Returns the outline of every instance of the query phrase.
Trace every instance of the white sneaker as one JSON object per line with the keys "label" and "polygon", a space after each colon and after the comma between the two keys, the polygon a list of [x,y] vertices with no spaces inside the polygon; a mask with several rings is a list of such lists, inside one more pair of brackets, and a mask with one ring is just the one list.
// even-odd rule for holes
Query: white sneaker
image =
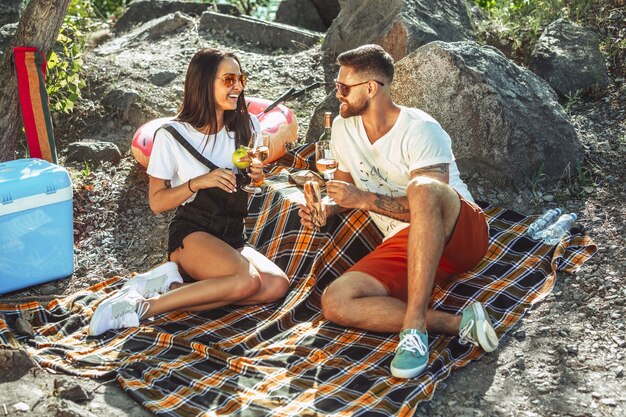
{"label": "white sneaker", "polygon": [[88,332],[88,336],[97,336],[109,330],[139,326],[140,317],[144,315],[148,310],[149,306],[144,297],[131,287],[120,291],[108,298],[104,300],[99,304],[90,321]]}
{"label": "white sneaker", "polygon": [[121,289],[133,288],[145,298],[150,298],[168,291],[170,287],[173,283],[183,283],[183,279],[178,270],[177,264],[173,262],[167,262],[151,270],[136,276],[128,280]]}

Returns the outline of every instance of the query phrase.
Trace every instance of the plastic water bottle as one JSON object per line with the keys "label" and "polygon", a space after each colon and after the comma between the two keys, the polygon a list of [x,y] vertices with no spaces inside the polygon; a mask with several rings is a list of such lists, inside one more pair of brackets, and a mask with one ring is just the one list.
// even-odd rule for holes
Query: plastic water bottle
{"label": "plastic water bottle", "polygon": [[561,215],[562,211],[559,207],[555,209],[551,209],[547,211],[543,214],[530,225],[527,230],[527,234],[533,239],[537,240],[541,238],[541,233],[550,225],[557,220],[557,218]]}
{"label": "plastic water bottle", "polygon": [[558,243],[561,239],[569,230],[576,222],[577,216],[575,213],[561,215],[557,221],[546,229],[541,233],[541,237],[546,244],[554,245]]}

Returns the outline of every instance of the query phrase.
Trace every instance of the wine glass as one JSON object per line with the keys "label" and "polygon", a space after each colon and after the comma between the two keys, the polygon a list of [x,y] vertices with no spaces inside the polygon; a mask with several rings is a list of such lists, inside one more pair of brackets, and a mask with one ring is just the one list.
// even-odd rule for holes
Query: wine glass
{"label": "wine glass", "polygon": [[[326,180],[334,180],[334,172],[337,170],[338,164],[337,160],[333,156],[330,144],[330,140],[321,140],[315,143],[316,167],[317,171],[321,173]],[[328,196],[326,196],[327,203],[331,204],[335,202]]]}
{"label": "wine glass", "polygon": [[[259,143],[258,138],[258,133],[255,133],[252,137],[248,147],[248,155],[252,160],[254,162],[263,162],[269,157],[269,148],[266,144],[269,139],[269,133],[263,131],[262,135],[262,139]],[[263,191],[260,187],[263,183],[264,179],[262,177],[258,182],[254,182],[251,177],[249,183],[242,185],[241,189],[249,193],[255,194]],[[248,171],[249,173],[249,166]]]}

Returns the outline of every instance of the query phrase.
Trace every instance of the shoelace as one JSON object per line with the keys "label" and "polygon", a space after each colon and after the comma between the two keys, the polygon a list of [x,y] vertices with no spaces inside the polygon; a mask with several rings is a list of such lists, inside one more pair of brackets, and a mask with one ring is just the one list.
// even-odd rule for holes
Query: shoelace
{"label": "shoelace", "polygon": [[138,301],[138,305],[136,305],[136,312],[138,316],[139,320],[141,320],[148,310],[150,305],[149,305],[148,301],[144,300]]}
{"label": "shoelace", "polygon": [[147,312],[149,308],[149,303],[144,300],[140,300],[134,305],[130,303],[127,304],[127,309],[121,311],[116,315],[112,317],[112,328],[120,328],[135,327],[137,323]]}
{"label": "shoelace", "polygon": [[427,351],[426,347],[419,336],[415,334],[406,334],[402,339],[396,351],[406,350],[412,353],[417,352],[421,355],[425,355]]}
{"label": "shoelace", "polygon": [[460,343],[464,345],[468,343],[468,342],[474,345],[478,346],[480,344],[472,337],[471,333],[471,330],[474,325],[475,321],[471,319],[470,319],[467,324],[464,328],[460,329],[459,334],[460,339]]}

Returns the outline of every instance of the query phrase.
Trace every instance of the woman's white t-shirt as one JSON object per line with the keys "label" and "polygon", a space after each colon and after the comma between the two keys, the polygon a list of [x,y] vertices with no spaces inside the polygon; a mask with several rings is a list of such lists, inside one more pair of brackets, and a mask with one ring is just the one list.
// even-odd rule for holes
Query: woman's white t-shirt
{"label": "woman's white t-shirt", "polygon": [[[338,169],[350,174],[359,189],[382,195],[393,197],[405,196],[411,172],[416,169],[443,163],[449,164],[449,184],[468,201],[474,201],[467,187],[460,178],[459,173],[451,147],[451,139],[435,119],[421,110],[402,106],[397,120],[391,130],[372,144],[369,140],[364,128],[361,116],[346,118],[338,117],[334,120],[331,133],[333,154],[338,162]],[[371,211],[370,215],[386,239],[409,225],[408,224]]]}
{"label": "woman's white t-shirt", "polygon": [[[194,178],[209,172],[209,168],[199,161],[192,155],[168,132],[164,129],[159,129],[156,134],[153,145],[147,170],[148,174],[153,177],[171,181],[172,187],[180,185]],[[227,131],[225,127],[216,134],[207,135],[198,131],[188,123],[174,121],[170,123],[189,143],[205,157],[218,167],[225,168],[238,172],[232,161],[232,156],[235,150],[235,133]],[[252,133],[261,132],[260,124],[255,115],[251,115]],[[184,203],[194,201],[195,193]],[[258,133],[257,141],[262,142],[262,136]]]}

